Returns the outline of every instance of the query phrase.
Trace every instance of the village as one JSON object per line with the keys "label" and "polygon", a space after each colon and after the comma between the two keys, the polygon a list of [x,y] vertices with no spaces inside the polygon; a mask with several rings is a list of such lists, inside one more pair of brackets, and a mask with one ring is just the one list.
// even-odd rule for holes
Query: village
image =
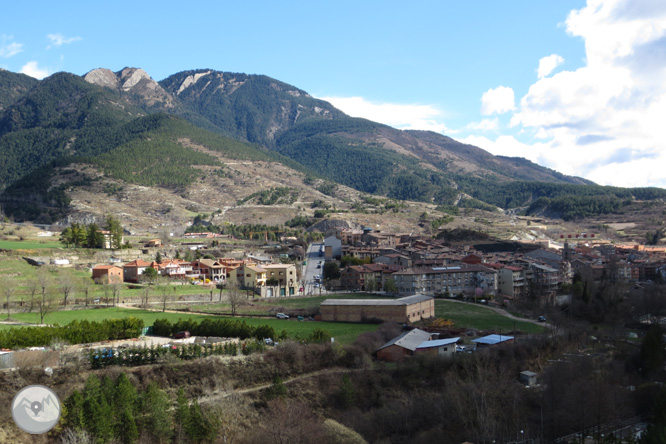
{"label": "village", "polygon": [[[178,258],[165,259],[160,252],[159,240],[149,241],[150,253],[159,256],[160,261],[137,259],[123,264],[117,263],[96,265],[91,269],[94,282],[120,282],[137,283],[145,279],[145,270],[152,267],[160,276],[175,280],[184,280],[206,286],[236,286],[243,289],[252,289],[258,297],[279,297],[304,295],[309,284],[320,284],[328,291],[357,292],[380,292],[397,296],[419,295],[489,302],[504,306],[528,297],[549,303],[565,303],[575,276],[580,282],[597,283],[601,281],[630,283],[639,286],[666,279],[666,247],[611,242],[593,234],[576,235],[561,239],[562,246],[554,242],[510,243],[482,243],[454,246],[444,242],[408,234],[393,234],[367,228],[363,230],[336,230],[326,237],[321,244],[313,244],[307,252],[298,246],[291,255],[278,256],[267,254],[235,258],[202,258],[189,261]],[[198,255],[205,255],[210,246],[211,240],[184,244],[185,248],[195,244]],[[185,237],[213,238],[213,233],[186,233]]]}

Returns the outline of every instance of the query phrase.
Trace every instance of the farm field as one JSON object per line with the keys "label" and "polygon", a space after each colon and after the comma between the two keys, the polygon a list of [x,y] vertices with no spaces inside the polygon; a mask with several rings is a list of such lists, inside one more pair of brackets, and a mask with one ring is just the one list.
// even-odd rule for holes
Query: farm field
{"label": "farm field", "polygon": [[63,248],[63,245],[56,239],[46,241],[42,240],[32,240],[18,241],[10,240],[0,240],[0,249],[7,250],[33,250],[40,249]]}
{"label": "farm field", "polygon": [[[379,299],[386,298],[379,295],[357,293],[352,294],[331,294],[323,296],[309,297],[292,297],[276,298],[254,299],[249,300],[249,304],[242,306],[238,309],[238,313],[249,315],[273,315],[277,312],[285,312],[305,310],[307,311],[319,306],[325,299]],[[229,313],[231,307],[223,298],[222,302],[207,304],[197,304],[187,305],[190,311],[197,311],[211,313]],[[182,304],[174,304],[169,307],[175,309],[183,309]],[[217,296],[213,297],[217,300]]]}
{"label": "farm field", "polygon": [[[182,313],[173,313],[113,307],[105,308],[61,311],[48,313],[44,320],[49,324],[65,325],[75,320],[101,321],[105,319],[123,318],[133,316],[143,320],[146,326],[152,325],[156,319],[167,319],[173,322],[179,319],[189,319],[200,320],[211,317],[206,315]],[[238,317],[233,319],[244,321],[253,326],[268,325],[272,327],[278,332],[285,330],[291,338],[307,337],[309,333],[318,328],[327,331],[338,343],[351,343],[361,334],[368,331],[373,331],[379,326],[375,324],[352,324],[287,320],[282,320],[270,318],[246,318]],[[11,315],[15,319],[26,322],[39,323],[39,317],[38,313],[19,313]]]}

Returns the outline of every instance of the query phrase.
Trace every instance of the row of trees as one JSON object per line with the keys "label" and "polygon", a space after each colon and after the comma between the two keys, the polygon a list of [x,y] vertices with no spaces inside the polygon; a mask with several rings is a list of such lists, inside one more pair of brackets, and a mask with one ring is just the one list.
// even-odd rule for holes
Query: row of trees
{"label": "row of trees", "polygon": [[[87,307],[93,291],[93,281],[88,278],[78,278],[68,271],[60,271],[56,274],[50,267],[40,267],[34,279],[29,280],[24,284],[17,279],[9,278],[3,280],[0,284],[0,291],[5,303],[7,318],[11,318],[12,306],[18,306],[22,310],[29,312],[37,311],[40,316],[40,323],[44,322],[45,316],[54,309],[56,292],[60,292],[62,296],[62,305],[66,307],[69,301],[78,290],[83,296]],[[120,295],[121,284],[112,284],[106,283],[102,287],[106,297],[113,296],[114,300]],[[23,288],[21,292],[18,291],[21,284]]]}

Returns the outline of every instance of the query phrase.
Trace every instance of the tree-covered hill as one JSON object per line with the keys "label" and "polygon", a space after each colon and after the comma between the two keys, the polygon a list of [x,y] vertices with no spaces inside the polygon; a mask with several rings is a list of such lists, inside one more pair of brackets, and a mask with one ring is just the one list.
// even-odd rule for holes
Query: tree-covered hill
{"label": "tree-covered hill", "polygon": [[[142,69],[126,68],[117,72],[97,68],[83,77],[61,72],[39,81],[23,75],[0,70],[0,157],[5,161],[0,164],[0,200],[5,212],[19,218],[41,217],[51,221],[68,213],[68,193],[91,178],[55,177],[72,162],[95,166],[103,176],[129,184],[173,189],[190,185],[203,169],[225,175],[220,157],[251,162],[280,162],[294,171],[366,192],[398,199],[490,209],[527,207],[529,212],[571,218],[617,209],[617,201],[665,199],[666,191],[659,189],[625,189],[597,186],[584,179],[567,176],[520,158],[494,156],[478,147],[463,144],[443,135],[425,131],[403,131],[363,119],[349,117],[326,102],[312,97],[304,91],[266,76],[203,70],[184,71],[156,83]],[[294,186],[277,183],[273,186]]]}
{"label": "tree-covered hill", "polygon": [[237,138],[273,148],[275,135],[288,129],[298,122],[310,120],[329,119],[344,117],[343,113],[324,101],[313,98],[304,91],[287,84],[263,75],[252,75],[204,70],[194,70],[175,74],[159,82],[162,87],[176,97],[191,110],[204,117],[223,131]]}
{"label": "tree-covered hill", "polygon": [[23,96],[31,89],[38,84],[39,81],[26,75],[13,73],[2,69],[0,69],[0,113],[2,111],[14,103]]}
{"label": "tree-covered hill", "polygon": [[132,127],[132,121],[143,113],[123,102],[119,96],[108,90],[87,83],[81,77],[65,73],[57,73],[40,82],[0,114],[0,151],[4,160],[0,166],[0,190],[39,167],[62,157],[99,154],[129,139],[138,129]]}

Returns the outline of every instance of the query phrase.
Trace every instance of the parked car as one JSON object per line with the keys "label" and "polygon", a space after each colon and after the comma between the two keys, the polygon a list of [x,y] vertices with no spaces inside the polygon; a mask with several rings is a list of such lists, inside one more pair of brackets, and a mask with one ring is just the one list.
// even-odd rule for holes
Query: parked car
{"label": "parked car", "polygon": [[175,339],[180,339],[189,338],[191,335],[189,331],[180,331],[173,335],[174,340]]}
{"label": "parked car", "polygon": [[546,322],[546,317],[544,316],[539,316],[537,320],[539,321],[537,322]]}
{"label": "parked car", "polygon": [[283,313],[277,313],[276,316],[276,318],[281,319],[289,319],[289,316]]}

